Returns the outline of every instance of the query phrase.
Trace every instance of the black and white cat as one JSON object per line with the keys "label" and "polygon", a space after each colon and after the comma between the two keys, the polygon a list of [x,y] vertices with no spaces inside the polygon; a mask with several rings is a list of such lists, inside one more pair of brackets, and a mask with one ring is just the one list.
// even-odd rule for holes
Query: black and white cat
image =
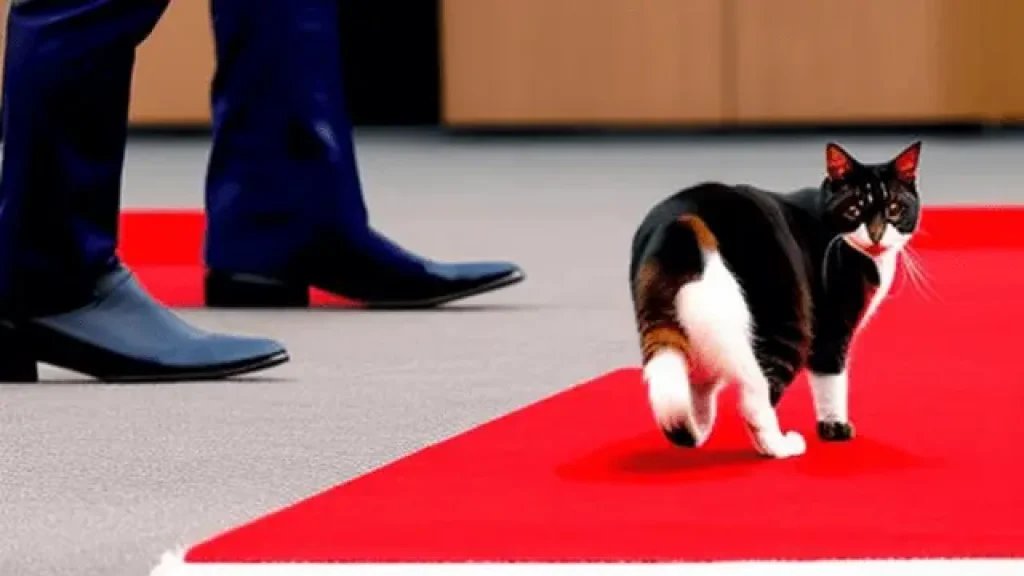
{"label": "black and white cat", "polygon": [[921,206],[916,183],[921,143],[917,141],[886,163],[862,164],[834,142],[826,146],[826,177],[820,186],[782,194],[742,185],[704,183],[685,189],[662,201],[648,213],[634,236],[630,271],[632,294],[643,357],[643,372],[654,417],[666,436],[678,446],[697,447],[706,441],[714,425],[718,392],[732,381],[739,386],[739,408],[759,453],[781,459],[805,453],[805,439],[796,431],[782,432],[774,407],[800,371],[808,368],[819,437],[826,441],[848,441],[855,436],[848,412],[847,355],[853,337],[873,313],[892,285],[901,251],[919,227]]}

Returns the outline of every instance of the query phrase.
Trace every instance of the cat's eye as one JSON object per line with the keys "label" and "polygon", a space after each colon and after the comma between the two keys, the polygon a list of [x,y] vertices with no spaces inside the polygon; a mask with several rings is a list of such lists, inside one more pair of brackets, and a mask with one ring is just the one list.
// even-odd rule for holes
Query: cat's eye
{"label": "cat's eye", "polygon": [[860,208],[855,205],[851,205],[845,210],[844,214],[847,218],[852,219],[859,217],[860,213]]}
{"label": "cat's eye", "polygon": [[890,218],[898,219],[902,217],[904,209],[903,205],[896,202],[891,202],[887,208]]}

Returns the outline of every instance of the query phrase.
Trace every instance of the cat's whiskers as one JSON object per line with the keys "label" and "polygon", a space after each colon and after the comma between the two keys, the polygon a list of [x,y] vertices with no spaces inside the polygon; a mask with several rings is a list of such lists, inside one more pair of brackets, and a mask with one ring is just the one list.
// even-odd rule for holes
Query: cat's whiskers
{"label": "cat's whiskers", "polygon": [[937,299],[941,301],[941,297],[936,290],[932,287],[934,283],[931,277],[924,268],[919,255],[907,245],[903,249],[904,273],[910,285],[915,289],[917,293],[924,297],[931,302]]}
{"label": "cat's whiskers", "polygon": [[911,269],[913,265],[910,258],[905,251],[901,251],[899,258],[903,265],[897,265],[897,271],[902,277],[907,279],[905,283],[899,283],[888,293],[888,298],[896,298],[900,296],[908,284],[915,288],[916,286]]}
{"label": "cat's whiskers", "polygon": [[929,275],[927,271],[921,263],[921,258],[919,254],[914,250],[909,247],[906,248],[909,254],[912,254],[915,268],[915,271],[921,274],[925,280],[933,281],[933,278]]}

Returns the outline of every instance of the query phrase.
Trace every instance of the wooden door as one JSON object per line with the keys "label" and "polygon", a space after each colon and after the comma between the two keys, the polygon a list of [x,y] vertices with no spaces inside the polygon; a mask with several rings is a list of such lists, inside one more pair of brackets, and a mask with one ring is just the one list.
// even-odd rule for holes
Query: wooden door
{"label": "wooden door", "polygon": [[723,1],[712,0],[442,0],[442,28],[443,120],[451,126],[657,125],[717,123],[725,116],[727,93],[723,84]]}

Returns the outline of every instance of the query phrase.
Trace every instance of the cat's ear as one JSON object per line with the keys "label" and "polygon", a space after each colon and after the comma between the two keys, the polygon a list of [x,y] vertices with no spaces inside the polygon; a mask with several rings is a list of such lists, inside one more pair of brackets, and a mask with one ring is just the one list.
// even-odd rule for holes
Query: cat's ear
{"label": "cat's ear", "polygon": [[909,182],[913,182],[916,179],[922,142],[918,140],[898,154],[892,161],[892,165],[899,179]]}
{"label": "cat's ear", "polygon": [[826,165],[828,177],[833,180],[840,180],[853,169],[854,163],[852,156],[836,143],[831,142],[826,145]]}

